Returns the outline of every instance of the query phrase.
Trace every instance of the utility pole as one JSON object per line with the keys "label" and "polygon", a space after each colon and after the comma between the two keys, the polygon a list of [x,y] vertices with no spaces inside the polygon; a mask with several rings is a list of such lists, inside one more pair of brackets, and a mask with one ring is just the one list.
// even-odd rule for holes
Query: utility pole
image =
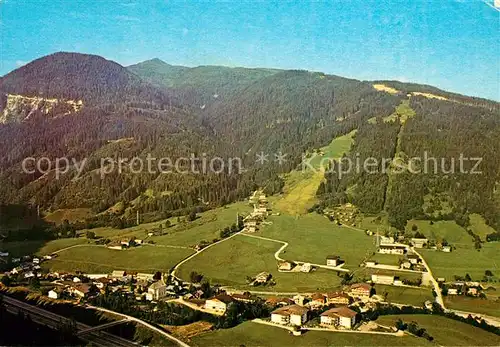
{"label": "utility pole", "polygon": [[139,210],[137,210],[136,215],[136,222],[138,226],[140,223],[140,215]]}

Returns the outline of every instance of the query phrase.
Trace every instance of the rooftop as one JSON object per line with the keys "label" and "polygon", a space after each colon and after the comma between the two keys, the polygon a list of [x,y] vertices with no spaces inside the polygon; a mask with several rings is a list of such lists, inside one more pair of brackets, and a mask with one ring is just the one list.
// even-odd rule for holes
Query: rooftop
{"label": "rooftop", "polygon": [[308,309],[304,307],[297,305],[289,305],[291,306],[287,306],[279,308],[273,311],[272,314],[277,314],[286,316],[293,315],[301,315],[308,312]]}

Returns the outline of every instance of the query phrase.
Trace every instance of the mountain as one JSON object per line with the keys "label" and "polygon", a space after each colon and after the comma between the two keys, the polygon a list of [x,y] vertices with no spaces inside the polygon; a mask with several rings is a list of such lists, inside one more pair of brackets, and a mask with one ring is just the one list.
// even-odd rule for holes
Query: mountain
{"label": "mountain", "polygon": [[[90,208],[98,215],[92,223],[116,223],[117,218],[130,221],[138,210],[151,219],[215,207],[246,197],[255,187],[264,187],[268,194],[279,193],[284,185],[282,174],[298,167],[304,153],[310,153],[327,144],[335,137],[357,130],[352,148],[345,158],[385,158],[402,161],[407,168],[411,158],[427,154],[450,161],[462,154],[469,158],[484,158],[481,176],[451,172],[434,174],[349,172],[341,177],[326,171],[323,183],[318,188],[318,212],[350,201],[368,214],[386,213],[392,225],[401,229],[411,218],[454,219],[465,225],[470,213],[479,213],[492,226],[500,230],[500,156],[500,121],[499,104],[493,101],[445,92],[434,87],[393,81],[361,81],[310,71],[236,68],[213,66],[187,67],[170,65],[157,59],[126,67],[100,57],[75,53],[57,53],[37,60],[0,78],[1,103],[0,146],[0,204],[40,204],[44,210],[83,207]],[[202,154],[208,157],[241,158],[245,172],[235,172],[227,166],[218,173],[134,173],[130,166],[120,171],[101,176],[102,158],[167,157],[174,160]],[[66,173],[55,179],[55,171],[29,174],[21,172],[22,159],[30,157],[50,157],[52,166],[59,156],[72,160]],[[263,152],[271,158],[264,167],[256,162],[256,155]],[[286,153],[286,162],[277,164],[273,157],[278,152]],[[107,209],[120,211],[118,216],[106,217]],[[78,163],[85,161],[84,171],[78,172]],[[190,165],[186,160],[180,168],[189,171]]]}

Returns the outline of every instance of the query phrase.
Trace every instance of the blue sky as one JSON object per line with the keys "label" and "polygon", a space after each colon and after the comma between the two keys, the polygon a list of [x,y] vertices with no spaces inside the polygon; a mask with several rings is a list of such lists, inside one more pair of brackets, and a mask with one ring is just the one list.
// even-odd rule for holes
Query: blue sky
{"label": "blue sky", "polygon": [[203,1],[148,1],[116,0],[112,1],[0,0],[0,76],[33,59],[58,51],[72,51],[97,54],[126,65],[157,57],[169,63],[192,66],[201,65],[218,65],[309,69],[359,79],[395,79],[430,84],[448,90],[500,100],[500,11],[479,0],[357,1],[353,0],[314,2],[267,2],[245,1],[223,2]]}

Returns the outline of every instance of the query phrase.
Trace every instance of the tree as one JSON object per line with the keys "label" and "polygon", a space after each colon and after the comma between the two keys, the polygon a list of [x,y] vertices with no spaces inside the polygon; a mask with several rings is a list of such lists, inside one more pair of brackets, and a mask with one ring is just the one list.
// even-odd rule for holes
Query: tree
{"label": "tree", "polygon": [[467,273],[465,276],[465,281],[471,282],[470,281],[472,280],[470,275]]}
{"label": "tree", "polygon": [[86,238],[89,239],[95,239],[96,235],[95,232],[91,231],[87,231],[86,234]]}
{"label": "tree", "polygon": [[491,270],[485,270],[485,276],[491,277],[494,276]]}
{"label": "tree", "polygon": [[190,282],[193,283],[200,283],[203,278],[203,275],[196,272],[197,271],[192,271],[190,274]]}
{"label": "tree", "polygon": [[418,226],[415,224],[413,224],[412,227],[412,231],[414,231],[414,232],[418,230]]}
{"label": "tree", "polygon": [[171,226],[171,221],[169,220],[168,219],[165,223],[165,227],[168,228],[172,227]]}
{"label": "tree", "polygon": [[194,221],[197,217],[196,211],[192,210],[194,211],[192,211],[188,214],[187,219],[189,221]]}

